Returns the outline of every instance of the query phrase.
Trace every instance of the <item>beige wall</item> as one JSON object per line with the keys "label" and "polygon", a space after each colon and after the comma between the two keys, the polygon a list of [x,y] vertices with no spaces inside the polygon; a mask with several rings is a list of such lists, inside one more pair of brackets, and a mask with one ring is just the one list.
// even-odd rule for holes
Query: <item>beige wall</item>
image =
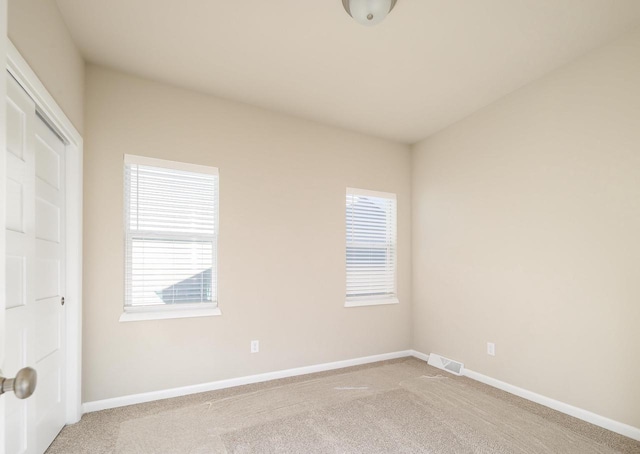
{"label": "beige wall", "polygon": [[[415,146],[412,161],[414,348],[424,352],[436,352],[461,361],[470,369],[640,428],[640,261],[640,40],[640,29],[620,41],[609,45],[514,93]],[[496,342],[497,356],[486,355],[486,342]]]}
{"label": "beige wall", "polygon": [[[410,147],[292,118],[117,73],[91,65],[87,69],[85,157],[84,254],[84,342],[83,361],[84,401],[89,401],[406,349],[410,347]],[[217,166],[220,176],[219,298],[223,316],[217,317],[119,323],[123,301],[123,153]],[[349,186],[398,193],[399,272],[399,305],[344,309],[345,279],[344,189]],[[260,339],[261,352],[253,355],[248,351],[251,339]]]}
{"label": "beige wall", "polygon": [[10,39],[50,93],[81,134],[83,129],[84,62],[72,39],[54,0],[8,0],[8,34]]}
{"label": "beige wall", "polygon": [[[8,28],[10,38],[81,133],[85,128],[85,226],[84,401],[89,401],[410,348],[443,354],[463,361],[468,368],[640,428],[640,355],[640,264],[640,191],[637,184],[640,173],[640,30],[520,90],[415,146],[412,161],[407,147],[158,84],[90,66],[87,75],[87,113],[83,116],[85,67],[53,0],[9,0]],[[124,152],[217,166],[221,172],[220,317],[131,323],[118,323],[122,305],[122,156]],[[396,192],[399,197],[399,306],[344,309],[344,188],[349,186]],[[261,353],[250,355],[249,340],[261,340]],[[497,357],[486,356],[486,341],[497,343]],[[413,272],[409,236],[413,227]],[[411,320],[411,290],[414,295],[413,324]]]}

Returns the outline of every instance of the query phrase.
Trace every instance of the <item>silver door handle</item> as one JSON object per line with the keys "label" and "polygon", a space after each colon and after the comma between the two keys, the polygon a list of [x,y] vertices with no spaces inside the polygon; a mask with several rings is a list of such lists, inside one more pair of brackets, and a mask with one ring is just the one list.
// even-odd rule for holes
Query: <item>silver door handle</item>
{"label": "silver door handle", "polygon": [[15,378],[10,379],[0,376],[0,395],[12,391],[14,392],[16,397],[20,399],[25,399],[31,396],[35,390],[37,383],[37,372],[32,368],[26,367],[18,371]]}

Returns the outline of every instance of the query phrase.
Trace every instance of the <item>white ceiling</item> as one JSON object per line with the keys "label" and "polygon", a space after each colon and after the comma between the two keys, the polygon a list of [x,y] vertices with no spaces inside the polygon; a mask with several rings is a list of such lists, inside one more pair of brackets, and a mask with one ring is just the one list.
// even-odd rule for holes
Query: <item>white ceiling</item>
{"label": "white ceiling", "polygon": [[640,23],[640,0],[399,0],[395,9],[382,24],[370,28],[359,25],[346,14],[339,0],[58,0],[58,5],[75,40],[87,60],[149,78],[313,120],[403,142],[414,143]]}

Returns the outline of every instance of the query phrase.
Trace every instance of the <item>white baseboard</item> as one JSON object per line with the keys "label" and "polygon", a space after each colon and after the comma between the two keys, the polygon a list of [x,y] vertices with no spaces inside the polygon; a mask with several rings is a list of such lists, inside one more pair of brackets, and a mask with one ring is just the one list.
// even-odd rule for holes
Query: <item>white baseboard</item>
{"label": "white baseboard", "polygon": [[429,358],[429,355],[415,350],[411,350],[411,356],[422,360],[426,362],[428,362]]}
{"label": "white baseboard", "polygon": [[271,372],[248,376],[228,379],[195,385],[118,397],[83,403],[83,413],[92,412],[136,404],[182,396],[250,384],[332,370],[382,361],[406,357],[415,356],[415,352],[411,350],[401,351],[321,364]]}
{"label": "white baseboard", "polygon": [[[170,389],[137,394],[83,403],[83,412],[86,413],[164,399],[217,390],[244,385],[332,370],[376,362],[412,356],[427,362],[430,355],[414,350],[401,351],[352,359],[253,375]],[[622,435],[640,441],[640,429],[556,400],[484,375],[465,368],[464,376],[545,406]]]}
{"label": "white baseboard", "polygon": [[[463,375],[467,377],[526,399],[587,422],[633,439],[640,441],[640,429],[611,419],[542,395],[533,392],[504,382],[465,368]],[[414,351],[413,356],[422,359],[429,356],[422,353]]]}

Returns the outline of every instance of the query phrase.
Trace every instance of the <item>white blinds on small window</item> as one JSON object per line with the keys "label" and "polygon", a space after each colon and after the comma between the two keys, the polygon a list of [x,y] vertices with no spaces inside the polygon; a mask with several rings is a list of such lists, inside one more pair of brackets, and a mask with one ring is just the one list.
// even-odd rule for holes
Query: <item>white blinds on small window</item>
{"label": "white blinds on small window", "polygon": [[375,300],[388,300],[396,298],[396,198],[395,194],[384,193],[348,188],[346,194],[346,255],[347,285],[346,294],[347,302],[351,302]]}
{"label": "white blinds on small window", "polygon": [[202,303],[217,304],[217,262],[218,178],[217,169],[213,168],[125,155],[125,225],[126,233],[125,294],[125,306],[145,306]]}

